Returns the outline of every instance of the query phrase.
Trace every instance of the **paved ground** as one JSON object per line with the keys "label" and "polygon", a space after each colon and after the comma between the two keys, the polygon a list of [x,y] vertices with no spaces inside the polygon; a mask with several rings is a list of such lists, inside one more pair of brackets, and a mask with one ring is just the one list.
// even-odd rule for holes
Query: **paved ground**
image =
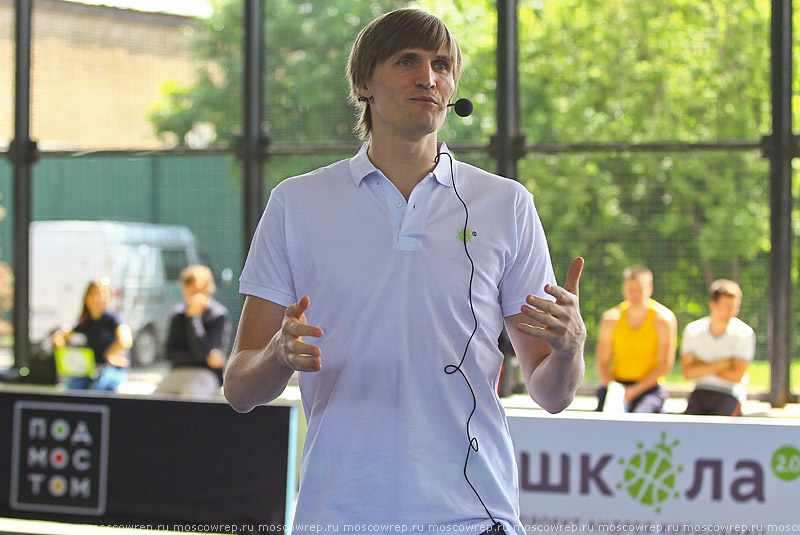
{"label": "paved ground", "polygon": [[[761,392],[750,392],[750,399],[743,405],[742,416],[755,417],[800,418],[800,403],[791,403],[782,408],[773,408],[769,403],[759,400]],[[131,371],[129,378],[129,382],[121,387],[121,393],[146,395],[152,393],[166,370],[166,367],[154,367],[149,369]],[[668,384],[667,388],[671,396],[665,405],[665,413],[681,414],[685,409],[689,392],[685,384]],[[597,403],[594,393],[597,388],[589,384],[580,388],[578,395],[567,410],[591,411],[595,409]],[[526,408],[542,410],[525,394],[516,394],[502,399],[505,408]],[[299,401],[299,393],[296,387],[296,379],[292,381],[282,397],[285,400]]]}

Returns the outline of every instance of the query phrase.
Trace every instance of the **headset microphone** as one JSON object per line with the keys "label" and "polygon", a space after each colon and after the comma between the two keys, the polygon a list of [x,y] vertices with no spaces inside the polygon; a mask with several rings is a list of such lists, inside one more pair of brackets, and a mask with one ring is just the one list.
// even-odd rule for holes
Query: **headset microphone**
{"label": "headset microphone", "polygon": [[461,117],[468,117],[473,112],[474,108],[473,102],[465,98],[461,98],[454,103],[448,104],[447,107],[454,107],[455,113]]}

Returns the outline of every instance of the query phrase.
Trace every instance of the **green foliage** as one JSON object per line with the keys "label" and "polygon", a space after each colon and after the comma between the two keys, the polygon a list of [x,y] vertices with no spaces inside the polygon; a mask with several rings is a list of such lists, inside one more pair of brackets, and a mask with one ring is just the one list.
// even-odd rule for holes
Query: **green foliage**
{"label": "green foliage", "polygon": [[465,119],[451,114],[440,131],[439,138],[454,143],[479,143],[488,144],[490,136],[494,135],[496,128],[495,107],[496,69],[495,53],[497,18],[495,7],[495,2],[487,0],[467,0],[448,2],[435,2],[431,0],[419,0],[408,5],[436,14],[445,22],[458,41],[463,54],[463,67],[456,98],[464,96],[472,100],[475,106],[473,114]]}
{"label": "green foliage", "polygon": [[[523,131],[531,142],[685,142],[736,140],[756,141],[769,131],[769,1],[762,0],[641,2],[636,0],[549,0],[523,3],[520,8],[520,77]],[[742,318],[758,328],[763,357],[766,320],[766,265],[769,240],[767,164],[756,152],[646,153],[620,151],[555,155],[529,155],[521,164],[522,179],[537,196],[537,205],[548,232],[556,268],[564,270],[573,256],[580,254],[588,260],[582,284],[582,302],[592,345],[600,313],[620,300],[621,270],[632,262],[648,265],[655,273],[656,297],[676,312],[681,327],[707,312],[706,286],[714,279],[724,277],[741,281],[746,298]]]}
{"label": "green foliage", "polygon": [[[714,141],[722,139],[755,139],[769,130],[769,1],[761,0],[640,2],[635,0],[550,0],[533,7],[524,2],[520,9],[520,69],[524,98],[527,135],[538,141],[583,142],[590,141]],[[554,115],[562,116],[562,120],[552,121]]]}
{"label": "green foliage", "polygon": [[242,47],[244,32],[242,24],[244,7],[241,1],[213,0],[214,12],[209,18],[202,21],[202,26],[191,33],[192,50],[199,65],[195,84],[189,87],[182,87],[173,82],[167,83],[162,89],[164,101],[155,105],[151,111],[150,117],[155,126],[157,133],[181,145],[186,143],[186,135],[198,124],[213,124],[218,142],[229,145],[241,131],[241,111],[243,59]]}
{"label": "green foliage", "polygon": [[[520,0],[519,9],[520,124],[528,142],[707,142],[727,140],[757,141],[770,131],[769,76],[769,0],[666,0],[658,2],[635,0]],[[769,238],[768,167],[760,152],[718,151],[531,153],[520,162],[520,179],[533,192],[548,235],[557,275],[562,278],[571,259],[579,254],[587,259],[581,295],[591,352],[601,311],[620,301],[621,269],[632,263],[646,263],[655,272],[656,298],[677,312],[680,327],[707,312],[706,287],[713,279],[723,277],[740,280],[745,296],[741,317],[756,328],[760,358],[765,356]],[[471,97],[477,107],[470,119],[446,121],[439,138],[454,142],[486,144],[495,131],[495,3],[487,0],[401,2],[397,0],[302,2],[271,0],[266,3],[266,129],[273,144],[353,143],[354,110],[346,104],[347,85],[344,70],[350,46],[360,28],[380,13],[409,4],[439,14],[458,38],[466,59],[458,94]],[[152,113],[158,131],[184,142],[188,132],[205,122],[214,125],[218,143],[230,143],[240,132],[242,2],[231,0],[215,0],[215,13],[192,37],[200,71],[193,87],[166,86],[164,100]],[[266,164],[270,184],[349,154],[275,157]],[[486,153],[460,155],[472,163],[493,168]]]}
{"label": "green foliage", "polygon": [[[345,77],[345,66],[350,47],[359,29],[376,15],[400,5],[397,1],[387,0],[354,3],[343,0],[330,0],[326,2],[297,2],[286,0],[264,2],[266,20],[265,129],[275,143],[292,143],[352,141],[353,113],[346,104],[347,85]],[[197,82],[192,87],[177,87],[173,83],[164,87],[165,102],[157,106],[151,117],[159,133],[172,133],[182,144],[193,126],[202,123],[214,124],[219,144],[231,144],[241,132],[242,61],[244,4],[239,0],[216,0],[214,13],[192,37],[191,44],[199,65]]]}
{"label": "green foliage", "polygon": [[[298,2],[287,0],[271,0],[265,3],[265,130],[273,145],[288,145],[310,143],[358,143],[353,134],[354,111],[346,102],[348,88],[345,72],[347,56],[358,31],[373,18],[404,3],[396,0],[376,0],[369,2],[352,2],[345,0],[328,0],[324,2]],[[191,36],[191,46],[199,66],[196,83],[190,87],[178,87],[171,83],[164,88],[164,101],[155,107],[150,115],[158,133],[181,144],[187,143],[187,134],[202,124],[213,125],[218,146],[234,146],[242,130],[242,104],[243,23],[244,5],[241,0],[214,0],[214,14]],[[265,170],[271,186],[288,176],[309,170],[312,163],[331,163],[331,155],[313,158],[276,158],[267,163]]]}

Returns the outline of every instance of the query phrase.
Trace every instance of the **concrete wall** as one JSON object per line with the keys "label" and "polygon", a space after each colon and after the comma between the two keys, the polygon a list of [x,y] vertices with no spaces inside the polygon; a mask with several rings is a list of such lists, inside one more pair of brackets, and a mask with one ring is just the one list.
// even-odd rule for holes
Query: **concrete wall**
{"label": "concrete wall", "polygon": [[[160,98],[160,89],[165,81],[173,80],[184,86],[192,81],[194,69],[187,46],[187,35],[192,32],[194,19],[189,17],[82,4],[60,0],[35,0],[33,13],[32,84],[32,137],[38,140],[40,149],[128,149],[163,148],[166,143],[156,138],[153,127],[147,117],[148,111]],[[14,0],[0,0],[0,144],[5,147],[13,136]]]}

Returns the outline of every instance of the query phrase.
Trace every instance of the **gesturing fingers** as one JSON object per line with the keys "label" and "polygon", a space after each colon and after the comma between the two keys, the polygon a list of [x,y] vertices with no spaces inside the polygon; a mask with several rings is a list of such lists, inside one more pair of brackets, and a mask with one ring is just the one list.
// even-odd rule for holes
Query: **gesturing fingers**
{"label": "gesturing fingers", "polygon": [[309,325],[305,321],[305,317],[299,319],[288,316],[284,319],[283,327],[283,331],[286,336],[298,338],[307,336],[318,337],[322,337],[323,333],[321,328]]}
{"label": "gesturing fingers", "polygon": [[290,352],[286,354],[286,359],[292,368],[298,371],[308,371],[310,372],[321,370],[321,364],[320,351],[318,347],[304,343],[298,340],[293,340],[286,345]]}
{"label": "gesturing fingers", "polygon": [[297,302],[291,305],[287,308],[285,313],[286,317],[290,317],[300,319],[303,317],[305,312],[308,308],[310,304],[310,299],[308,296],[304,296]]}
{"label": "gesturing fingers", "polygon": [[[534,320],[533,326],[554,329],[559,331],[563,330],[563,323],[567,320],[568,316],[564,311],[562,307],[548,301],[544,302],[553,304],[553,306],[542,305],[542,307],[536,306],[523,305],[521,309],[524,315]],[[533,300],[529,299],[529,302]]]}
{"label": "gesturing fingers", "polygon": [[562,318],[569,316],[569,309],[563,305],[570,305],[576,296],[568,293],[560,294],[565,291],[559,287],[554,287],[550,288],[549,284],[545,291],[553,295],[558,293],[563,296],[564,301],[559,300],[554,301],[531,295],[526,298],[528,305],[523,305],[522,312],[535,319],[542,314]]}
{"label": "gesturing fingers", "polygon": [[521,312],[533,321],[519,324],[518,330],[530,336],[547,340],[553,348],[573,352],[582,345],[585,338],[585,327],[580,314],[579,297],[579,281],[584,264],[584,260],[579,257],[572,262],[568,271],[567,280],[563,287],[548,284],[545,288],[545,292],[555,298],[555,302],[532,295],[527,298],[527,303],[521,307]]}
{"label": "gesturing fingers", "polygon": [[553,329],[549,327],[542,327],[525,323],[519,323],[517,326],[517,330],[530,336],[546,340],[554,347],[556,347],[555,341],[556,341],[563,335],[558,333]]}
{"label": "gesturing fingers", "polygon": [[321,352],[319,347],[305,343],[303,339],[307,336],[316,337],[323,337],[322,329],[307,324],[305,314],[310,305],[310,299],[306,296],[299,301],[287,307],[282,327],[279,341],[280,351],[284,361],[288,366],[298,371],[307,371],[312,372],[321,370]]}
{"label": "gesturing fingers", "polygon": [[579,295],[579,283],[584,263],[584,259],[581,257],[577,257],[572,262],[568,271],[567,279],[564,285],[564,289],[577,296]]}

